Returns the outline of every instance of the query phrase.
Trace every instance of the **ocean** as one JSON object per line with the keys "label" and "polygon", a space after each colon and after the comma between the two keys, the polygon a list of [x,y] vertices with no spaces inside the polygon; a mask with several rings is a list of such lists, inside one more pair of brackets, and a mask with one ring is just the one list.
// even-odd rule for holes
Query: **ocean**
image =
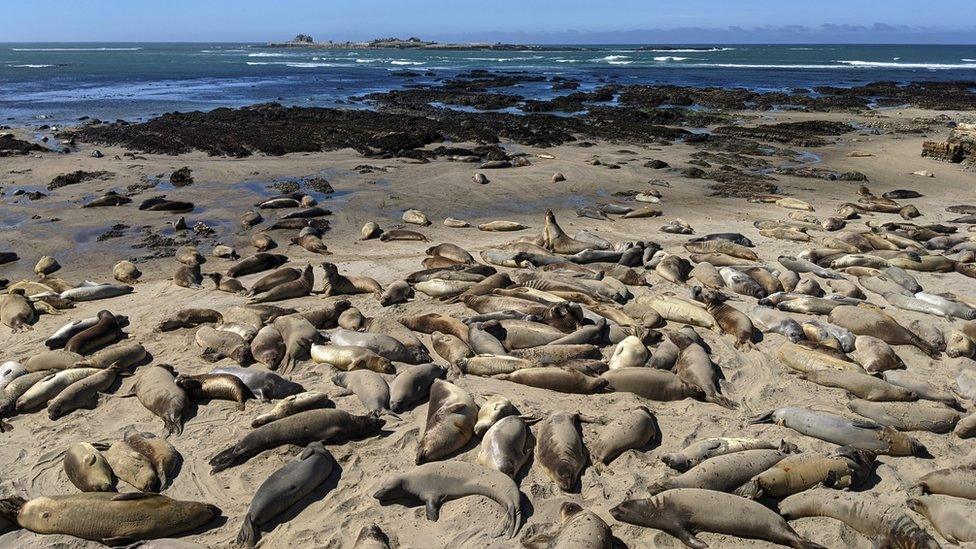
{"label": "ocean", "polygon": [[[369,104],[349,98],[419,84],[431,84],[469,70],[519,71],[581,80],[580,90],[587,91],[608,83],[741,87],[765,91],[826,85],[851,86],[882,80],[893,81],[976,80],[976,46],[854,45],[788,45],[640,46],[610,45],[554,47],[546,51],[443,51],[272,49],[257,44],[201,43],[107,43],[0,44],[0,124],[23,126],[43,124],[75,124],[81,116],[139,121],[165,112],[203,110],[273,101],[294,105],[369,108]],[[523,83],[516,87],[497,90],[536,99],[549,99],[569,91],[552,91],[550,83]],[[419,73],[415,78],[404,78],[403,71]]]}

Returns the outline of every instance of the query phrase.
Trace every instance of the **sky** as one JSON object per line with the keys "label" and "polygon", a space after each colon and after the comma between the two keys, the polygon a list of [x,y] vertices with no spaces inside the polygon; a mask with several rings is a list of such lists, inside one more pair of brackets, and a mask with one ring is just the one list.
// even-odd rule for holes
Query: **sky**
{"label": "sky", "polygon": [[441,41],[496,41],[526,43],[938,43],[976,44],[976,0],[937,0],[924,3],[917,0],[557,0],[275,0],[47,0],[43,1],[4,1],[0,18],[0,42],[100,41],[261,42],[287,39],[299,33],[311,34],[316,40],[361,40],[391,36],[420,38]]}

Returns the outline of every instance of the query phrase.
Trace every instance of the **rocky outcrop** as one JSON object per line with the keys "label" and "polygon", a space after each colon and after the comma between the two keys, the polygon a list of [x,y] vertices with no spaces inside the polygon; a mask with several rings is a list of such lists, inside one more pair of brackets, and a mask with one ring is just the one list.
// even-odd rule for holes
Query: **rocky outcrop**
{"label": "rocky outcrop", "polygon": [[50,152],[50,150],[37,144],[15,138],[12,133],[4,133],[0,135],[0,157],[19,155],[25,155],[34,152]]}
{"label": "rocky outcrop", "polygon": [[932,141],[923,142],[922,156],[934,158],[941,161],[954,163],[969,162],[976,162],[976,124],[966,124],[960,123],[950,134],[949,138],[945,141],[940,142]]}

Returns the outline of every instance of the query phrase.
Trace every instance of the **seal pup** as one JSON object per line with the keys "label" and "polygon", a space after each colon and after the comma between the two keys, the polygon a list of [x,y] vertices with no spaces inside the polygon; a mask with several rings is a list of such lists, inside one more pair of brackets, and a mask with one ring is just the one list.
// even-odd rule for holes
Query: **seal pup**
{"label": "seal pup", "polygon": [[453,384],[436,378],[431,387],[424,432],[418,443],[415,463],[419,465],[446,457],[466,445],[474,433],[473,429],[477,419],[478,408],[473,398],[468,392]]}
{"label": "seal pup", "polygon": [[551,209],[547,209],[545,216],[545,221],[543,237],[544,247],[551,251],[562,254],[575,254],[583,251],[587,249],[593,248],[593,244],[577,240],[572,238],[564,232],[557,222],[554,214]]}
{"label": "seal pup", "polygon": [[271,369],[277,369],[285,354],[286,348],[281,333],[272,325],[262,326],[250,344],[251,354],[254,360],[266,366]]}
{"label": "seal pup", "polygon": [[137,451],[124,441],[116,441],[109,446],[103,455],[117,477],[142,492],[157,492],[160,488],[160,483],[153,464],[143,455]]}
{"label": "seal pup", "polygon": [[941,546],[922,528],[899,508],[885,504],[869,494],[858,494],[826,489],[817,489],[794,494],[782,500],[779,504],[780,514],[788,520],[793,520],[805,517],[828,517],[842,522],[872,540],[876,547],[907,547],[923,549],[936,549]]}
{"label": "seal pup", "polygon": [[681,378],[672,372],[648,367],[637,367],[633,368],[620,368],[602,373],[601,378],[608,380],[608,387],[614,391],[623,392],[629,392],[650,400],[663,401],[672,401],[693,398],[699,400],[704,399],[704,392],[700,387]]}
{"label": "seal pup", "polygon": [[94,368],[72,368],[53,373],[42,379],[32,386],[21,396],[16,401],[16,411],[21,412],[33,412],[45,407],[48,403],[72,384],[102,371]]}
{"label": "seal pup", "polygon": [[70,482],[82,492],[116,492],[116,477],[104,456],[90,443],[83,442],[73,444],[66,450],[62,463],[64,471]]}
{"label": "seal pup", "polygon": [[967,517],[972,517],[976,511],[976,503],[965,499],[941,495],[923,496],[911,498],[905,503],[910,509],[926,517],[939,534],[948,541],[953,544],[976,541],[976,529],[971,520],[966,520]]}
{"label": "seal pup", "polygon": [[383,293],[378,295],[378,300],[381,306],[385,307],[397,304],[405,303],[414,297],[414,289],[405,281],[399,280],[390,284]]}
{"label": "seal pup", "polygon": [[187,265],[181,264],[174,273],[173,280],[176,286],[192,289],[202,289],[201,283],[203,279],[200,264]]}
{"label": "seal pup", "polygon": [[48,276],[61,269],[60,263],[54,258],[50,256],[44,256],[39,259],[34,268],[34,273],[42,280]]}
{"label": "seal pup", "polygon": [[476,435],[481,436],[493,425],[505,417],[519,414],[518,410],[507,397],[500,395],[490,395],[480,407],[478,413],[478,419],[475,425],[474,431]]}
{"label": "seal pup", "polygon": [[393,241],[416,241],[427,242],[429,239],[423,234],[418,232],[405,229],[393,229],[383,232],[380,236],[380,240],[384,242]]}
{"label": "seal pup", "polygon": [[325,272],[322,291],[325,297],[337,295],[350,295],[364,293],[377,293],[381,294],[383,290],[382,286],[372,278],[359,276],[351,276],[341,275],[338,271],[338,267],[332,263],[325,262],[320,264]]}
{"label": "seal pup", "polygon": [[278,401],[271,410],[258,416],[252,421],[251,426],[255,428],[262,426],[282,418],[290,416],[308,410],[330,408],[334,408],[335,404],[328,394],[317,391],[308,391],[288,396]]}
{"label": "seal pup", "polygon": [[182,461],[182,456],[168,441],[152,433],[130,430],[124,434],[124,442],[137,452],[143,456],[152,464],[159,482],[160,489],[165,488],[178,467]]}
{"label": "seal pup", "polygon": [[185,328],[195,327],[206,323],[219,324],[223,322],[223,315],[214,309],[196,308],[191,309],[182,309],[162,322],[156,327],[157,331],[165,332]]}
{"label": "seal pup", "polygon": [[866,335],[880,339],[886,343],[894,345],[912,345],[918,348],[930,356],[937,356],[939,352],[916,334],[899,324],[895,319],[878,309],[871,307],[841,305],[830,311],[828,319],[830,323],[846,328],[856,335]]}
{"label": "seal pup", "polygon": [[[15,411],[17,401],[35,385],[53,374],[54,370],[45,370],[36,372],[29,372],[19,376],[9,381],[0,394],[0,417],[8,416]],[[5,429],[5,424],[0,420],[0,433]]]}
{"label": "seal pup", "polygon": [[21,363],[11,361],[0,364],[0,392],[13,380],[28,373],[28,371]]}
{"label": "seal pup", "polygon": [[275,269],[288,261],[288,257],[283,255],[266,253],[263,252],[252,255],[237,262],[225,271],[226,276],[236,278],[269,270]]}
{"label": "seal pup", "polygon": [[813,452],[805,452],[787,456],[765,471],[757,475],[735,493],[754,499],[762,497],[784,497],[810,489],[820,485],[840,490],[857,487],[865,482],[874,469],[874,454],[847,446],[843,446],[831,453]]}
{"label": "seal pup", "polygon": [[521,539],[522,545],[529,549],[542,549],[546,548],[559,549],[579,548],[584,549],[604,549],[612,546],[613,537],[610,527],[595,513],[583,509],[579,504],[572,502],[564,502],[560,507],[560,520],[558,524],[537,524],[527,528]]}
{"label": "seal pup", "polygon": [[694,535],[698,532],[712,532],[750,539],[757,539],[769,541],[797,549],[827,549],[820,545],[802,538],[783,518],[759,503],[740,497],[715,491],[692,488],[684,488],[666,491],[648,499],[637,499],[627,500],[612,508],[609,513],[618,521],[661,530],[677,538],[688,547],[695,549],[704,549],[709,546]]}
{"label": "seal pup", "polygon": [[59,394],[50,401],[47,408],[49,418],[53,421],[75,410],[83,408],[93,409],[98,402],[99,394],[109,389],[115,382],[118,376],[128,374],[127,367],[119,363],[115,363],[105,369],[77,381],[69,385]]}
{"label": "seal pup", "polygon": [[265,450],[273,449],[287,444],[304,445],[319,441],[325,444],[337,444],[375,434],[383,427],[386,421],[374,415],[354,415],[342,410],[325,408],[304,411],[272,422],[252,430],[234,445],[218,453],[209,461],[213,474],[244,463]]}
{"label": "seal pup", "polygon": [[233,375],[245,383],[256,397],[264,401],[280,399],[306,391],[302,385],[288,380],[265,368],[254,366],[245,368],[237,366],[224,366],[214,369],[211,373],[215,374],[224,373]]}
{"label": "seal pup", "polygon": [[[399,373],[390,384],[390,409],[395,413],[405,411],[407,407],[427,397],[435,380],[446,377],[447,368],[431,363],[412,366]],[[475,433],[481,435],[484,431],[479,432],[476,424]]]}
{"label": "seal pup", "polygon": [[579,414],[564,412],[554,412],[541,422],[536,437],[535,455],[540,466],[562,491],[568,492],[573,490],[588,459],[579,429],[581,418]]}
{"label": "seal pup", "polygon": [[608,385],[608,381],[602,378],[589,376],[575,369],[563,368],[555,366],[535,366],[535,362],[530,364],[535,367],[520,368],[508,373],[496,374],[495,378],[535,387],[547,389],[558,392],[572,394],[590,394],[602,392]]}
{"label": "seal pup", "polygon": [[296,280],[301,277],[302,272],[297,269],[289,267],[282,267],[274,270],[258,279],[251,287],[247,294],[248,297],[253,297],[257,295],[268,291],[280,285]]}
{"label": "seal pup", "polygon": [[960,419],[959,412],[951,409],[940,403],[929,401],[905,402],[876,402],[858,399],[854,399],[848,403],[848,408],[859,415],[866,417],[882,425],[888,426],[901,431],[926,431],[941,434],[949,433]]}
{"label": "seal pup", "polygon": [[237,544],[250,548],[255,546],[260,536],[260,527],[265,525],[281,513],[297,504],[301,499],[315,490],[331,476],[335,462],[333,457],[320,442],[316,441],[307,446],[296,459],[286,464],[269,476],[258,488],[250,503],[242,525],[237,537]]}
{"label": "seal pup", "polygon": [[229,400],[237,403],[237,410],[244,410],[246,400],[254,397],[249,388],[238,378],[230,374],[211,374],[194,375],[182,374],[177,376],[175,382],[177,386],[183,390],[195,400]]}
{"label": "seal pup", "polygon": [[510,415],[504,417],[485,431],[476,461],[487,468],[494,469],[514,478],[525,464],[532,453],[534,442],[533,438],[525,421],[520,416]]}
{"label": "seal pup", "polygon": [[60,371],[72,368],[80,361],[84,359],[83,355],[62,349],[50,351],[41,351],[31,356],[23,364],[24,369],[28,372],[32,372],[46,370],[55,370]]}
{"label": "seal pup", "polygon": [[372,496],[383,505],[400,500],[419,500],[425,504],[428,520],[437,521],[442,503],[470,495],[482,495],[499,503],[505,511],[505,518],[497,535],[506,535],[509,540],[518,532],[522,524],[522,515],[520,505],[521,493],[513,480],[503,473],[474,464],[457,461],[449,461],[423,464],[408,472],[391,476],[382,482]]}
{"label": "seal pup", "polygon": [[673,332],[669,334],[669,339],[679,348],[679,354],[674,369],[678,377],[701,388],[705,396],[704,400],[728,408],[735,408],[736,404],[720,393],[719,379],[723,378],[721,371],[712,361],[705,349],[691,338],[680,332]]}
{"label": "seal pup", "polygon": [[168,434],[182,434],[184,417],[190,405],[187,395],[181,388],[176,385],[173,367],[167,364],[161,364],[142,368],[136,376],[133,392],[125,396],[136,396],[141,404],[148,410],[162,419]]}
{"label": "seal pup", "polygon": [[717,324],[725,333],[733,337],[735,348],[741,350],[754,350],[755,346],[752,341],[755,329],[749,316],[725,303],[718,292],[711,290],[705,290],[697,287],[692,290],[693,298],[704,303],[707,311],[714,317]]}
{"label": "seal pup", "polygon": [[206,361],[216,362],[223,358],[230,358],[242,365],[248,364],[251,360],[250,347],[241,335],[235,332],[217,329],[204,325],[196,331],[194,339],[197,345],[202,349],[201,355]]}
{"label": "seal pup", "polygon": [[117,494],[113,493],[89,492],[76,494],[37,497],[29,501],[17,497],[0,499],[0,516],[26,529],[39,534],[61,534],[103,543],[107,545],[119,545],[141,540],[150,540],[175,536],[204,526],[220,515],[220,509],[213,505],[195,502],[174,500],[160,494],[134,493]]}
{"label": "seal pup", "polygon": [[36,318],[37,314],[30,301],[25,297],[23,289],[9,290],[6,295],[0,295],[0,322],[9,327],[12,333],[16,333],[22,330],[33,330],[32,324]]}
{"label": "seal pup", "polygon": [[348,345],[313,345],[310,350],[310,356],[314,362],[328,364],[339,370],[347,371],[365,369],[381,373],[395,373],[395,368],[389,360],[364,347]]}
{"label": "seal pup", "polygon": [[969,499],[976,499],[976,468],[964,466],[952,468],[936,470],[921,477],[916,483],[917,488],[924,494],[940,494]]}
{"label": "seal pup", "polygon": [[698,488],[730,493],[746,484],[756,475],[765,471],[789,455],[790,447],[783,447],[775,449],[759,449],[745,450],[714,457],[676,476],[667,476],[651,484],[648,489],[652,495],[671,489],[682,488]]}

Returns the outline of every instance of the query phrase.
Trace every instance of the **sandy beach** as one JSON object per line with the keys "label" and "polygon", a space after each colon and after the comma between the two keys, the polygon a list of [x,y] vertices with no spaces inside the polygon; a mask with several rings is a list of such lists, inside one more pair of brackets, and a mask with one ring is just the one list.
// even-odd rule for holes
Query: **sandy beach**
{"label": "sandy beach", "polygon": [[[246,303],[245,297],[218,291],[205,279],[202,290],[178,287],[171,280],[177,264],[165,251],[192,242],[207,259],[202,272],[223,271],[234,262],[211,255],[215,244],[231,245],[244,257],[254,252],[249,236],[266,224],[245,232],[238,219],[257,202],[279,193],[285,183],[324,177],[335,193],[309,193],[328,210],[331,229],[322,236],[332,255],[313,254],[288,242],[295,231],[269,231],[293,266],[313,265],[318,290],[324,261],[336,263],[342,273],[372,277],[385,287],[419,269],[428,247],[449,241],[479,258],[479,252],[542,231],[545,211],[550,208],[569,235],[583,228],[613,242],[652,241],[685,258],[686,235],[663,233],[659,227],[678,218],[692,225],[695,236],[738,231],[752,240],[762,264],[774,264],[779,255],[795,255],[808,245],[760,236],[755,220],[786,220],[790,210],[738,196],[715,196],[715,179],[686,177],[695,154],[707,150],[700,143],[677,141],[670,145],[600,141],[537,147],[501,140],[505,153],[527,159],[527,166],[488,170],[444,156],[425,162],[404,158],[368,158],[353,149],[233,158],[196,151],[177,155],[151,154],[118,146],[80,141],[72,154],[38,153],[4,158],[0,166],[0,252],[15,251],[21,260],[0,266],[0,279],[36,279],[32,266],[44,254],[56,258],[63,267],[55,276],[71,283],[112,282],[112,266],[128,258],[144,273],[130,295],[77,304],[58,315],[41,315],[30,331],[0,330],[0,361],[22,361],[43,349],[43,340],[70,320],[91,317],[104,309],[129,317],[128,340],[144,344],[154,364],[167,363],[181,373],[200,374],[234,361],[206,362],[194,340],[194,328],[160,333],[155,326],[181,309],[199,307],[220,310]],[[765,333],[754,351],[737,351],[730,337],[715,330],[699,329],[724,377],[722,393],[738,405],[732,410],[701,401],[655,402],[622,392],[578,396],[467,374],[453,381],[480,402],[495,393],[508,397],[522,413],[542,418],[557,410],[611,419],[642,404],[653,412],[661,432],[660,440],[638,450],[629,450],[608,466],[588,464],[576,491],[563,493],[531,459],[518,478],[527,526],[558,521],[560,504],[573,500],[609,523],[619,547],[683,547],[669,534],[615,521],[608,510],[625,499],[645,496],[648,485],[673,473],[659,458],[707,437],[752,437],[793,442],[803,451],[830,451],[836,446],[776,425],[751,425],[748,419],[781,406],[797,406],[853,417],[845,390],[824,387],[795,377],[775,356],[785,337]],[[945,212],[949,205],[971,203],[976,173],[970,167],[920,157],[923,141],[943,141],[951,130],[944,121],[974,122],[973,113],[886,108],[857,113],[738,111],[727,114],[740,126],[821,120],[851,124],[855,128],[816,147],[756,140],[767,146],[787,148],[792,152],[760,157],[769,167],[736,169],[769,176],[780,194],[808,202],[822,220],[846,202],[856,202],[861,184],[877,195],[895,189],[914,189],[924,196],[909,200],[923,214],[914,224],[944,223],[958,215]],[[426,520],[423,507],[381,506],[371,495],[385,476],[411,470],[427,412],[427,400],[396,418],[388,416],[384,435],[328,447],[339,466],[327,482],[264,530],[259,547],[352,547],[360,528],[375,523],[389,536],[391,548],[516,547],[519,540],[492,537],[504,516],[500,506],[480,495],[445,503],[437,523]],[[213,548],[232,547],[256,486],[302,450],[292,445],[265,452],[239,466],[212,475],[207,460],[251,431],[251,421],[273,405],[251,399],[242,412],[231,402],[217,400],[197,405],[182,434],[167,439],[181,452],[184,462],[164,496],[218,505],[223,518],[183,538]],[[74,442],[112,442],[132,428],[162,435],[162,422],[133,398],[118,398],[131,390],[132,378],[125,378],[91,410],[80,410],[53,422],[43,412],[10,416],[11,431],[0,434],[0,495],[38,496],[75,493],[61,466],[61,453]],[[933,458],[878,456],[876,472],[860,490],[901,509],[918,478],[931,471],[973,462],[974,443],[951,434],[912,432]],[[461,303],[447,304],[419,294],[410,302],[383,308],[373,295],[346,296],[365,317],[397,318],[437,311],[462,319],[472,313]],[[899,346],[895,349],[913,376],[945,389],[953,387],[957,369],[976,366],[970,359],[930,358],[914,347]],[[660,190],[662,217],[603,220],[577,216],[577,209],[608,202],[640,207],[627,192]],[[790,522],[803,537],[829,547],[871,548],[871,541],[834,519],[808,518]],[[331,380],[332,368],[305,360],[288,377],[308,389],[330,393],[341,410],[366,413],[357,396],[345,395]],[[402,225],[401,214],[410,207],[425,212],[433,224],[419,229],[430,242],[360,240],[360,226],[372,220],[386,230]],[[65,536],[41,536],[22,529],[0,535],[0,548],[98,547],[102,544]],[[957,273],[913,273],[926,292],[976,296],[976,281]],[[867,291],[869,301],[884,306],[905,326],[916,320],[945,331],[963,322],[892,308],[878,295]],[[773,173],[780,167],[823,168],[838,174],[861,172],[868,181],[825,180]],[[194,211],[183,214],[137,210],[138,202],[158,195],[195,203]],[[634,295],[688,295],[688,285],[675,285],[648,270],[651,286],[629,287]],[[776,547],[771,543],[702,532],[699,537],[713,547]],[[77,170],[109,172],[101,178],[50,190],[51,179]],[[111,189],[131,196],[133,203],[116,207],[80,208]],[[473,227],[492,220],[512,220],[529,227],[514,233],[483,232]],[[872,213],[848,222],[847,230],[865,231],[867,221],[902,222],[897,214]],[[334,299],[315,294],[277,304],[304,310]],[[168,183],[171,172],[185,166],[192,170],[193,183],[180,188]],[[476,438],[450,459],[474,463],[481,442]],[[737,294],[729,304],[746,313],[757,305],[753,298]],[[602,425],[583,424],[583,441],[590,446]],[[471,228],[448,228],[442,223],[447,216],[466,220]],[[923,516],[904,511],[945,544]],[[14,192],[19,189],[47,194],[36,201]],[[645,166],[649,160],[664,160],[670,167],[656,170]],[[172,225],[182,214],[189,230],[176,232]],[[32,130],[14,129],[15,137],[35,138]],[[491,180],[483,185],[471,181],[477,171]],[[714,170],[722,164],[712,157],[699,156]],[[263,275],[240,277],[246,287]],[[280,212],[261,210],[272,221]],[[475,147],[477,143],[451,143],[456,147]],[[213,230],[193,231],[199,222]],[[935,177],[911,175],[924,169]],[[975,406],[965,399],[966,416]],[[418,334],[430,349],[430,336]],[[557,171],[566,181],[551,181]]]}

